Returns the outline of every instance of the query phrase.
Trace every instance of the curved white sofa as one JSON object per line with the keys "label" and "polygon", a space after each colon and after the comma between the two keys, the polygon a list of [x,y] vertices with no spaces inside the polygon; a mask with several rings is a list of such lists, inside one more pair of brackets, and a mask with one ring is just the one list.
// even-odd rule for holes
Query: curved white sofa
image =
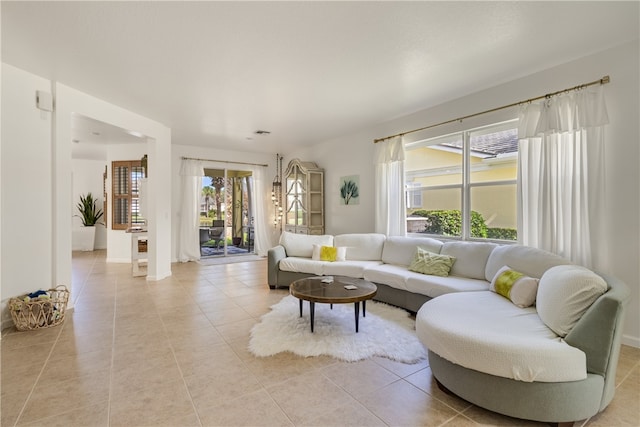
{"label": "curved white sofa", "polygon": [[[315,236],[299,235],[284,232],[278,245],[268,251],[268,281],[271,288],[286,286],[299,278],[315,275],[343,275],[367,279],[379,286],[375,299],[416,312],[416,332],[428,350],[431,371],[442,387],[481,407],[513,417],[546,422],[572,422],[588,418],[606,408],[613,397],[625,306],[629,295],[627,287],[616,279],[605,275],[597,276],[599,281],[604,279],[603,295],[599,296],[572,320],[571,330],[557,333],[546,324],[535,306],[525,308],[517,307],[509,299],[489,290],[492,279],[504,265],[533,278],[545,278],[546,300],[563,301],[563,282],[549,287],[553,272],[564,269],[569,281],[576,275],[570,262],[553,254],[530,247],[482,242],[443,241],[430,238],[392,237],[371,233]],[[408,270],[417,247],[456,258],[448,277],[433,276]],[[345,260],[332,262],[312,259],[313,245],[347,247]],[[569,298],[566,309],[554,305],[550,312],[570,312],[574,309]],[[593,272],[577,269],[588,275],[596,276]]]}

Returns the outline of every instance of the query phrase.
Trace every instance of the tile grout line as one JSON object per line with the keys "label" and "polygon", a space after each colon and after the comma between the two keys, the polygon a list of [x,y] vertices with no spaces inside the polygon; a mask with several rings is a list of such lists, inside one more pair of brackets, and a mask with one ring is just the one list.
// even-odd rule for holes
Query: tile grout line
{"label": "tile grout line", "polygon": [[[389,424],[379,416],[371,410],[358,398],[352,394],[347,390],[339,384],[338,384],[322,372],[323,368],[318,368],[319,373],[327,380],[333,384],[347,394],[353,399],[362,407],[373,416],[384,424],[388,426]],[[398,378],[390,383],[386,385],[375,390],[371,390],[366,394],[371,394],[377,391],[381,388],[387,387],[403,379],[398,375],[388,370],[387,370]],[[385,368],[381,366],[384,370]],[[336,360],[340,360],[333,358]],[[375,361],[372,362],[375,363]]]}
{"label": "tile grout line", "polygon": [[116,329],[116,318],[118,305],[117,300],[118,290],[120,281],[119,279],[119,275],[115,275],[115,279],[114,306],[113,311],[112,330],[111,351],[111,355],[109,381],[109,392],[107,408],[107,425],[110,426],[111,424],[111,408],[112,404],[113,384],[114,369]]}
{"label": "tile grout line", "polygon": [[[18,415],[14,424],[14,427],[18,424],[28,404],[39,381],[43,374],[46,367],[63,331],[67,324],[63,322],[60,329],[57,334],[56,338],[53,342],[50,349],[48,354],[36,379]],[[96,263],[96,258],[94,257],[89,270],[86,276],[84,277],[82,289],[83,289],[87,282],[89,276],[91,275]],[[74,305],[74,311],[75,309],[75,303]],[[67,314],[65,311],[65,316]]]}
{"label": "tile grout line", "polygon": [[45,368],[48,363],[50,358],[62,332],[63,328],[61,328],[58,332],[55,340],[52,344],[48,354],[32,387],[18,415],[14,424],[14,427],[17,425],[25,410],[38,383],[44,372]]}
{"label": "tile grout line", "polygon": [[[167,327],[164,318],[161,316],[155,301],[153,301],[153,305],[155,313],[159,317],[162,324],[163,330],[169,344],[173,358],[180,375],[180,377],[187,393],[192,408],[200,426],[201,427],[203,426],[203,424],[194,402],[193,397],[190,391],[185,378],[184,374],[177,359],[175,348],[173,342],[169,338],[167,331]],[[201,311],[200,307],[195,300],[192,295],[187,292],[186,293],[196,304]],[[176,278],[179,287],[185,290],[180,279]],[[149,287],[148,281],[144,284],[148,289]]]}
{"label": "tile grout line", "polygon": [[[234,401],[240,399],[249,394],[255,393],[259,391],[264,391],[268,397],[273,403],[284,415],[293,427],[295,424],[289,415],[280,405],[273,397],[269,391],[267,386],[259,379],[252,373],[244,358],[240,357],[236,351],[231,344],[232,340],[230,341],[225,337],[217,330],[216,326],[211,323],[211,320],[207,317],[208,320],[213,329],[217,331],[222,337],[223,341],[227,344],[240,360],[240,361],[248,372],[250,372],[252,376],[254,376],[257,382],[260,386],[260,390],[257,390],[235,398],[231,401]],[[251,319],[252,319],[258,322],[261,316],[257,318],[250,313],[247,312]],[[233,299],[234,298],[227,295],[227,298]],[[204,279],[211,283],[208,278]],[[242,309],[246,312],[241,306],[237,306]],[[199,308],[201,306],[198,304]],[[289,380],[285,380],[285,382]]]}
{"label": "tile grout line", "polygon": [[[97,255],[94,254],[92,258],[91,266],[89,269],[82,282],[82,285],[78,293],[73,302],[74,302],[73,306],[75,310],[75,306],[87,285],[89,278],[93,273],[93,271],[97,262]],[[73,291],[73,286],[72,289]]]}
{"label": "tile grout line", "polygon": [[640,361],[637,361],[629,370],[629,372],[621,379],[619,384],[617,385],[616,385],[615,389],[618,389],[629,377],[632,374],[633,370],[640,366]]}

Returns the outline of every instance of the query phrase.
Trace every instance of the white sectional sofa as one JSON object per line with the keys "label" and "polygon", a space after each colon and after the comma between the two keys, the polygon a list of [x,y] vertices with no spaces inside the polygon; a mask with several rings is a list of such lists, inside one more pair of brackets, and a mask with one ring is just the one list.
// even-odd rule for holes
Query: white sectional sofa
{"label": "white sectional sofa", "polygon": [[[369,280],[378,286],[377,300],[389,303],[416,313],[416,329],[418,336],[428,349],[431,371],[442,387],[479,406],[513,417],[546,422],[569,422],[585,419],[603,410],[613,398],[624,311],[629,294],[627,287],[616,279],[572,265],[568,260],[544,251],[519,245],[436,240],[431,238],[391,237],[372,233],[313,236],[285,233],[281,237],[279,245],[268,251],[268,281],[271,288],[286,286],[299,278],[315,275],[344,275]],[[489,289],[494,276],[505,266],[540,281],[538,296],[546,304],[519,308],[507,298]],[[424,274],[408,270],[418,247],[433,253],[452,256],[455,260],[447,277]],[[324,261],[313,259],[315,245],[347,248],[342,261]]]}
{"label": "white sectional sofa", "polygon": [[[373,233],[313,236],[283,232],[279,245],[269,250],[268,283],[271,288],[288,287],[292,281],[313,275],[343,275],[365,279],[378,284],[378,293],[375,299],[401,307],[416,313],[426,301],[444,294],[455,292],[489,291],[489,283],[497,271],[504,265],[508,265],[534,277],[539,277],[549,268],[556,265],[569,264],[567,260],[552,254],[532,248],[515,245],[500,245],[493,243],[476,242],[442,241],[433,238],[391,237]],[[417,247],[456,257],[449,276],[445,277],[422,274],[408,270]],[[346,247],[346,260],[338,262],[312,260],[313,245]]]}

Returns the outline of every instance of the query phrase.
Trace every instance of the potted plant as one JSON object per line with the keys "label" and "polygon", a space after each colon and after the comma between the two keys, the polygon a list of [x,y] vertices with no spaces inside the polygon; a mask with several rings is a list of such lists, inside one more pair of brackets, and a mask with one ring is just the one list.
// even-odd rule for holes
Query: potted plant
{"label": "potted plant", "polygon": [[79,203],[77,203],[77,208],[80,214],[81,215],[75,215],[81,218],[83,227],[79,231],[78,246],[80,250],[87,251],[91,251],[94,249],[95,235],[95,226],[103,215],[102,209],[97,209],[96,202],[90,192],[86,196],[81,194]]}

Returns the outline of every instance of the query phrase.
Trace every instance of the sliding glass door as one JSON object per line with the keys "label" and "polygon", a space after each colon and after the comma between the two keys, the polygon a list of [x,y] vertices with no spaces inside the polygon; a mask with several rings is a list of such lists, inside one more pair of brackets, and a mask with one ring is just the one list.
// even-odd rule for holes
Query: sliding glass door
{"label": "sliding glass door", "polygon": [[200,203],[200,244],[202,257],[238,255],[254,253],[254,208],[251,201],[254,188],[254,181],[251,171],[223,169],[211,169],[205,168],[205,176],[202,181],[202,191]]}

